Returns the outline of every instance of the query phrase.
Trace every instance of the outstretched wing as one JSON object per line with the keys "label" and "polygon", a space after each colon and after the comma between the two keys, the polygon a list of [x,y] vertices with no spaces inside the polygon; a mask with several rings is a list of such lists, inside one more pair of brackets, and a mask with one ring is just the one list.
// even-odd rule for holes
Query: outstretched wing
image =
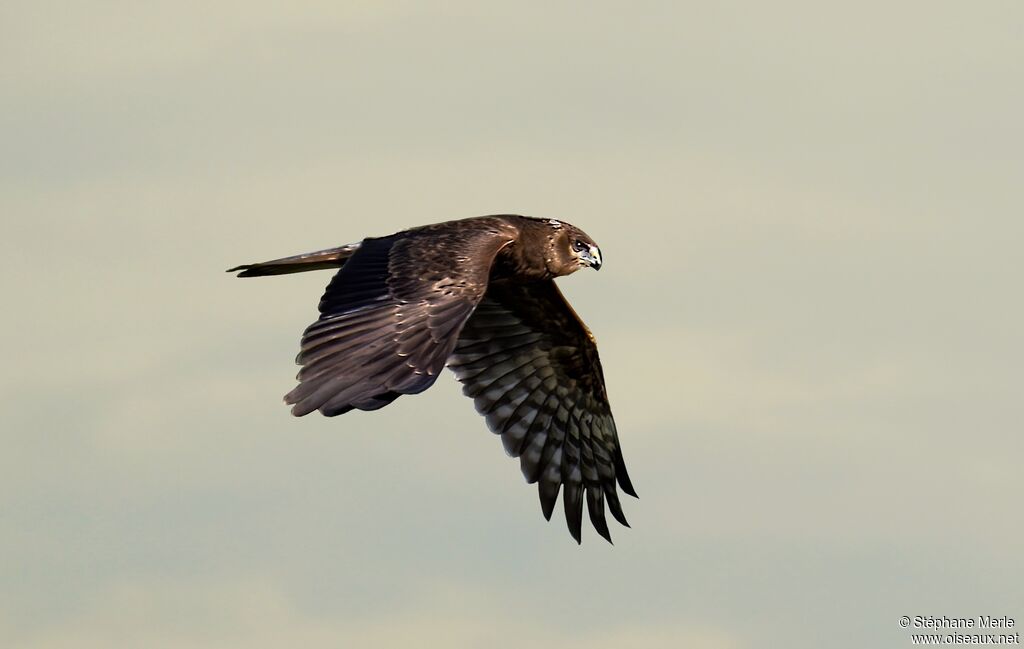
{"label": "outstretched wing", "polygon": [[463,325],[486,290],[489,271],[497,252],[514,239],[515,230],[489,221],[464,221],[424,227],[385,237],[364,240],[330,282],[319,304],[320,318],[305,330],[296,362],[303,366],[297,376],[300,383],[284,398],[298,417],[317,410],[330,417],[354,409],[371,410],[383,407],[401,395],[421,392],[433,384],[451,351]]}
{"label": "outstretched wing", "polygon": [[529,483],[538,482],[543,513],[549,521],[561,487],[567,523],[572,536],[580,543],[583,499],[585,495],[592,524],[605,539],[612,541],[605,518],[605,503],[619,523],[628,526],[616,492],[616,480],[626,493],[636,496],[625,468],[594,339],[551,280],[522,284],[494,281],[461,332],[449,364],[493,432],[500,434],[507,454],[520,458],[522,471]]}

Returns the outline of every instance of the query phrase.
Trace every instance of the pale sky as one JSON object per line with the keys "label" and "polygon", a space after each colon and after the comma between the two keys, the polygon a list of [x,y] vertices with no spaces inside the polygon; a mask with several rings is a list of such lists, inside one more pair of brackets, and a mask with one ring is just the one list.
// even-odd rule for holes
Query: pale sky
{"label": "pale sky", "polygon": [[[993,2],[736,3],[222,2],[5,2],[0,9],[0,195],[3,371],[0,417],[0,645],[17,649],[364,647],[614,648],[908,647],[900,615],[1009,615],[1024,625],[1022,428],[1024,177],[1024,4]],[[623,501],[632,529],[613,526],[614,547],[586,526],[581,548],[571,541],[560,510],[546,523],[535,494],[448,373],[430,390],[376,412],[294,419],[280,399],[294,385],[293,357],[330,273],[241,280],[222,272],[229,266],[334,246],[428,222],[507,211],[556,218],[581,226],[601,244],[605,266],[559,282],[598,339],[627,465],[641,499]]]}

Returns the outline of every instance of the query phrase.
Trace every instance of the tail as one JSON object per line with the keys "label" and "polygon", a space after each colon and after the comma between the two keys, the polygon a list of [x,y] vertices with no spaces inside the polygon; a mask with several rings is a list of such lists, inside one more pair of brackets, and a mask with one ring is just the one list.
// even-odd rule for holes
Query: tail
{"label": "tail", "polygon": [[338,247],[259,263],[239,265],[226,271],[233,272],[240,271],[237,277],[251,277],[288,274],[315,270],[332,269],[340,268],[359,248],[362,243],[356,243]]}

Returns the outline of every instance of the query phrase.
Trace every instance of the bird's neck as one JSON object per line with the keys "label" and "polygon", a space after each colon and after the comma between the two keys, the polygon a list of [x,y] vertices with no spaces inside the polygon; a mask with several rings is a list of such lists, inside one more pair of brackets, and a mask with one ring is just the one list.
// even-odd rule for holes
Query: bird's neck
{"label": "bird's neck", "polygon": [[517,245],[518,242],[504,248],[496,257],[490,276],[495,279],[542,280],[552,279],[554,275],[549,269],[544,254],[544,250],[538,250],[537,247]]}

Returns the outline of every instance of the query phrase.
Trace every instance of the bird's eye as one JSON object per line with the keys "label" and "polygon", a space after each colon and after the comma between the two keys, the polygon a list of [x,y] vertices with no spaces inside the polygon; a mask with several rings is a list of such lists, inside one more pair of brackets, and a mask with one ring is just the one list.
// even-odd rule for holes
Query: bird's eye
{"label": "bird's eye", "polygon": [[573,246],[574,250],[578,251],[582,251],[586,250],[588,246],[582,241],[578,239],[574,241]]}

